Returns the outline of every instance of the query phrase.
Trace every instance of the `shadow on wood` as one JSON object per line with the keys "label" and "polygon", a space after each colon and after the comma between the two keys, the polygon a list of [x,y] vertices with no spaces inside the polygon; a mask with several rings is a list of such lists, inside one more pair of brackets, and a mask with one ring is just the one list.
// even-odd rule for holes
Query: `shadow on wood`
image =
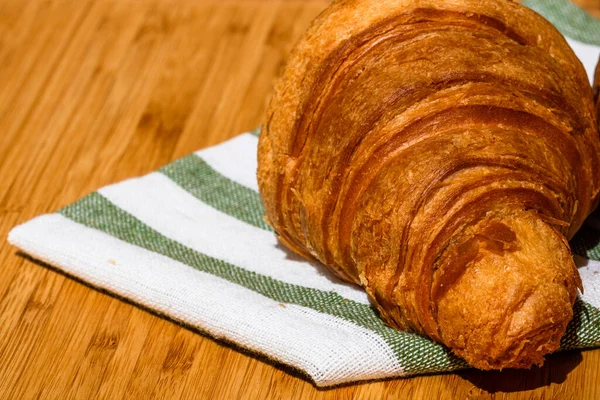
{"label": "shadow on wood", "polygon": [[559,384],[564,382],[569,374],[582,362],[582,356],[580,351],[566,351],[547,356],[545,364],[541,367],[534,367],[528,370],[510,369],[499,371],[484,371],[473,369],[462,371],[457,374],[463,378],[470,382],[475,386],[491,394],[496,393],[507,393],[532,390],[553,384]]}

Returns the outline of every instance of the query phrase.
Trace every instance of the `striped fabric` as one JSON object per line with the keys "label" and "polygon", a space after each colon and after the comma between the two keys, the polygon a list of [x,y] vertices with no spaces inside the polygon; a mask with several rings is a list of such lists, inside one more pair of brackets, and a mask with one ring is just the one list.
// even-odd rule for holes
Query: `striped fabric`
{"label": "striped fabric", "polygon": [[[383,323],[361,289],[341,281],[320,266],[301,259],[278,244],[272,230],[263,220],[264,213],[255,178],[258,135],[257,131],[241,135],[223,144],[200,151],[178,160],[149,175],[102,188],[54,214],[40,216],[11,230],[9,241],[27,253],[99,288],[121,296],[170,318],[302,371],[320,387],[355,381],[457,370],[468,366],[442,346],[420,336],[391,329]],[[571,243],[586,290],[575,305],[576,315],[562,341],[562,349],[600,347],[600,217],[591,217]],[[583,46],[592,46],[597,56],[600,48],[575,41]]]}
{"label": "striped fabric", "polygon": [[600,21],[587,13],[572,2],[565,0],[525,0],[523,4],[543,15],[547,19],[551,22],[566,36],[584,43],[600,46]]}

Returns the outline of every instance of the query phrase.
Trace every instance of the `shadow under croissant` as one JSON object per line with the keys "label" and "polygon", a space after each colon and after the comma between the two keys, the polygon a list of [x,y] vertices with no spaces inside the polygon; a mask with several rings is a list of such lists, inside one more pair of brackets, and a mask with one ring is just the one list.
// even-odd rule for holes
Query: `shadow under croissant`
{"label": "shadow under croissant", "polygon": [[600,253],[600,207],[590,214],[583,225],[570,241],[570,245],[573,253],[587,258],[596,258]]}
{"label": "shadow under croissant", "polygon": [[559,384],[565,381],[569,373],[575,369],[581,362],[583,358],[580,351],[567,351],[552,354],[546,357],[545,364],[541,367],[534,367],[528,370],[512,369],[508,369],[500,371],[483,371],[475,369],[470,369],[458,372],[457,375],[468,381],[475,386],[491,394],[499,392],[512,392],[532,390],[553,384]]}

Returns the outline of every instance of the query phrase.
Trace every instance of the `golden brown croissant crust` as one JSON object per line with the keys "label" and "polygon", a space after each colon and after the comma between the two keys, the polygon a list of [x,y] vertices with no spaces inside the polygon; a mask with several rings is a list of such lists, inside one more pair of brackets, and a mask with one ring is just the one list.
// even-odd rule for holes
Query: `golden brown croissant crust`
{"label": "golden brown croissant crust", "polygon": [[387,323],[398,328],[418,332],[446,345],[473,365],[483,369],[530,366],[543,363],[543,355],[556,349],[570,319],[580,280],[567,242],[599,201],[599,140],[591,88],[583,68],[562,36],[544,19],[532,11],[508,0],[350,0],[336,1],[315,20],[295,48],[271,102],[259,146],[259,184],[268,219],[284,244],[301,255],[319,260],[344,279],[363,285]]}

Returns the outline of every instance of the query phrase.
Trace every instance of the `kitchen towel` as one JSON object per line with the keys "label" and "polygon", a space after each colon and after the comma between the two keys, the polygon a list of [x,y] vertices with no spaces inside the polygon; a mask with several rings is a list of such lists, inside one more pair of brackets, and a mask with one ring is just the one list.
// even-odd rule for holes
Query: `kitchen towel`
{"label": "kitchen towel", "polygon": [[[9,235],[9,242],[30,255],[94,286],[134,302],[169,318],[303,372],[319,386],[329,386],[350,382],[457,370],[469,367],[444,347],[418,335],[394,330],[383,323],[362,289],[338,279],[321,266],[300,258],[278,243],[273,230],[266,224],[256,181],[256,153],[259,131],[257,130],[175,161],[153,173],[102,188],[53,214],[43,215],[14,228]],[[575,316],[562,340],[562,350],[600,347],[600,216],[591,216],[571,243],[585,289],[575,305]],[[564,0],[534,0],[525,3],[547,17],[566,35],[591,76],[600,52],[600,22]]]}

